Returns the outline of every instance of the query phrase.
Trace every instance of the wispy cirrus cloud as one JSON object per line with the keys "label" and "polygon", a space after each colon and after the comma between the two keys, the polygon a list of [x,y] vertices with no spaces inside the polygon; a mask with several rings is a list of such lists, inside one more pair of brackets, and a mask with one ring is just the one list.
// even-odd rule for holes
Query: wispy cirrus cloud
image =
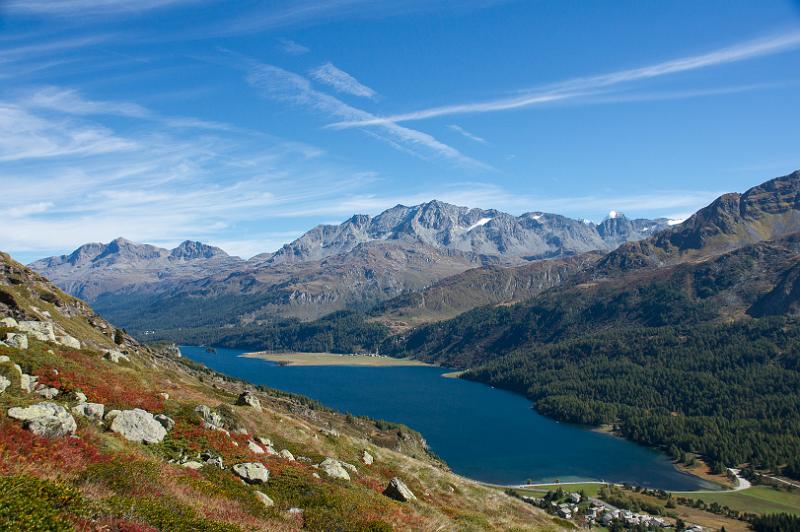
{"label": "wispy cirrus cloud", "polygon": [[308,53],[311,51],[310,48],[295,41],[290,39],[280,39],[279,41],[281,49],[286,53],[290,55],[303,55]]}
{"label": "wispy cirrus cloud", "polygon": [[196,3],[200,0],[7,0],[2,7],[11,12],[26,14],[57,16],[115,15],[122,15],[159,9],[189,3]]}
{"label": "wispy cirrus cloud", "polygon": [[450,129],[469,139],[482,144],[487,144],[487,141],[483,138],[476,135],[466,130],[462,127],[458,125],[452,124],[447,126]]}
{"label": "wispy cirrus cloud", "polygon": [[377,95],[376,91],[369,87],[361,83],[351,75],[335,66],[330,61],[310,71],[311,76],[317,81],[333,88],[338,92],[360,97],[371,99],[375,99]]}
{"label": "wispy cirrus cloud", "polygon": [[[272,99],[286,102],[305,107],[331,117],[352,121],[370,121],[375,116],[366,111],[353,107],[330,95],[314,89],[308,79],[300,75],[275,66],[247,61],[247,82],[252,86],[261,90],[264,95]],[[434,157],[447,160],[465,168],[488,170],[489,166],[466,155],[426,133],[389,122],[381,122],[374,134],[392,146],[425,158]]]}
{"label": "wispy cirrus cloud", "polygon": [[526,90],[520,95],[478,102],[433,107],[410,112],[365,120],[340,121],[328,127],[340,129],[378,125],[385,122],[396,123],[429,119],[443,116],[504,111],[525,108],[550,103],[577,99],[602,94],[629,83],[657,78],[674,74],[743,61],[758,57],[781,53],[800,47],[800,32],[794,32],[771,37],[748,41],[702,54],[674,59],[642,67],[613,72],[601,75],[575,78]]}

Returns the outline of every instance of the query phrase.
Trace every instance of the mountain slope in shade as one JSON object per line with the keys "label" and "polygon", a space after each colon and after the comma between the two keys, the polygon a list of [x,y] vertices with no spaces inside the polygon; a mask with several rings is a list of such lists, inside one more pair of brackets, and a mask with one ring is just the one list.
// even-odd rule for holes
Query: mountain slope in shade
{"label": "mountain slope in shade", "polygon": [[547,289],[557,286],[578,273],[590,267],[602,258],[603,254],[599,252],[589,252],[578,256],[540,261],[513,267],[489,266],[471,269],[459,274],[448,277],[422,290],[403,294],[378,305],[369,311],[373,319],[386,324],[396,330],[403,330],[411,326],[450,318],[479,306],[501,304],[506,305],[529,299]]}
{"label": "mountain slope in shade", "polygon": [[617,269],[626,270],[642,267],[654,267],[699,258],[724,252],[749,244],[780,238],[800,229],[800,170],[790,174],[773,179],[750,189],[743,194],[735,193],[725,194],[680,224],[671,227],[651,238],[625,244],[610,254],[601,263],[599,272],[603,274],[610,273]]}
{"label": "mountain slope in shade", "polygon": [[230,256],[221,249],[198,242],[186,241],[171,250],[145,244],[138,244],[122,238],[118,238],[107,244],[93,243],[83,245],[70,254],[38,260],[30,265],[33,270],[41,272],[62,288],[73,295],[91,301],[105,293],[156,290],[163,286],[196,279],[233,267],[244,262],[239,258]]}

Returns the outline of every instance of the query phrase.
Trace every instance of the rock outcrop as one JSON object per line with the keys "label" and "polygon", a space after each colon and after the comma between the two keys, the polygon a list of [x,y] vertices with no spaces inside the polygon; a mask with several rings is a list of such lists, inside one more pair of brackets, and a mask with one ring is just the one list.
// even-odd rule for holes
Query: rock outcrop
{"label": "rock outcrop", "polygon": [[44,402],[28,407],[15,407],[8,410],[8,417],[23,421],[23,426],[38,436],[50,438],[56,438],[74,434],[78,428],[74,419],[63,406],[50,402]]}
{"label": "rock outcrop", "polygon": [[81,416],[98,423],[102,422],[105,410],[105,405],[97,403],[81,402],[72,408],[72,412],[77,415]]}
{"label": "rock outcrop", "polygon": [[242,406],[249,406],[259,411],[263,410],[261,407],[260,400],[253,393],[248,390],[243,391],[237,399],[236,404]]}

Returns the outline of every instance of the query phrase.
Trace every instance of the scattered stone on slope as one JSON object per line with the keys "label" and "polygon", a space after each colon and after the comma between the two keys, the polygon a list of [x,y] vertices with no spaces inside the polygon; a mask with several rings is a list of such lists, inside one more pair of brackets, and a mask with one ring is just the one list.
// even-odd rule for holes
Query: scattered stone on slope
{"label": "scattered stone on slope", "polygon": [[23,421],[23,426],[35,434],[39,436],[51,438],[56,438],[74,434],[77,428],[77,425],[73,417],[62,406],[55,403],[47,402],[43,402],[38,404],[27,407],[16,407],[8,409],[8,416],[14,419]]}
{"label": "scattered stone on slope", "polygon": [[210,451],[206,451],[201,454],[201,458],[207,465],[211,465],[219,468],[220,469],[224,469],[223,457],[212,454]]}
{"label": "scattered stone on slope", "polygon": [[66,335],[56,336],[55,340],[58,344],[74,349],[81,349],[81,344],[79,340],[69,335],[65,334]]}
{"label": "scattered stone on slope", "polygon": [[273,446],[273,442],[268,438],[258,436],[254,438],[256,441],[265,447],[271,447]]}
{"label": "scattered stone on slope", "polygon": [[59,393],[58,389],[41,384],[38,384],[35,388],[34,393],[41,396],[46,399],[52,399],[56,397]]}
{"label": "scattered stone on slope", "polygon": [[254,484],[259,484],[266,483],[269,478],[269,471],[262,463],[255,462],[235,464],[232,468],[234,473],[247,483]]}
{"label": "scattered stone on slope", "polygon": [[249,406],[259,411],[262,410],[261,406],[260,401],[251,391],[247,390],[241,393],[237,399],[236,404],[243,406]]}
{"label": "scattered stone on slope", "polygon": [[195,408],[195,412],[199,414],[202,418],[206,428],[219,429],[223,427],[224,422],[222,416],[216,412],[212,411],[211,408],[205,405],[199,405]]}
{"label": "scattered stone on slope", "polygon": [[318,466],[329,478],[340,479],[349,481],[350,477],[348,473],[338,460],[329,457],[322,461]]}
{"label": "scattered stone on slope", "polygon": [[17,328],[18,326],[18,322],[13,318],[9,317],[5,317],[5,318],[0,319],[0,326],[6,327],[9,328]]}
{"label": "scattered stone on slope", "polygon": [[265,507],[270,507],[274,506],[274,502],[269,496],[264,493],[260,491],[256,490],[255,494],[259,501],[263,503]]}
{"label": "scattered stone on slope", "polygon": [[115,417],[121,413],[121,411],[116,409],[113,409],[109,411],[104,415],[104,421],[109,424],[113,421]]}
{"label": "scattered stone on slope", "polygon": [[0,363],[10,363],[10,361],[11,361],[9,357],[5,355],[0,355]]}
{"label": "scattered stone on slope", "polygon": [[87,403],[88,401],[88,397],[83,393],[79,391],[73,391],[71,395],[73,399],[79,403]]}
{"label": "scattered stone on slope", "polygon": [[285,449],[284,449],[280,451],[279,455],[284,459],[290,461],[295,461],[295,459],[293,455],[289,450]]}
{"label": "scattered stone on slope", "polygon": [[7,388],[12,384],[10,379],[9,379],[5,376],[1,374],[0,375],[0,394],[4,393]]}
{"label": "scattered stone on slope", "polygon": [[342,467],[353,473],[357,473],[357,468],[353,465],[349,463],[343,461],[339,461]]}
{"label": "scattered stone on slope", "polygon": [[127,362],[131,361],[129,357],[118,350],[110,350],[105,352],[104,357],[105,359],[110,361],[114,363],[118,363],[122,361]]}
{"label": "scattered stone on slope", "polygon": [[181,466],[182,467],[194,470],[198,470],[205,466],[204,465],[204,464],[197,461],[189,461],[182,463]]}
{"label": "scattered stone on slope", "polygon": [[263,448],[255,442],[251,440],[247,441],[248,449],[252,452],[256,454],[264,454],[265,452],[264,448]]}
{"label": "scattered stone on slope", "polygon": [[[19,369],[20,377],[20,388],[27,393],[33,392],[36,386],[39,377],[29,375],[24,373]],[[20,367],[15,365],[18,368]]]}
{"label": "scattered stone on slope", "polygon": [[110,430],[121,435],[131,441],[142,443],[158,443],[162,441],[167,433],[166,429],[156,420],[152,414],[139,408],[131,410],[125,410],[120,412],[114,417],[110,427]]}
{"label": "scattered stone on slope", "polygon": [[363,450],[362,453],[361,457],[361,461],[366,465],[372,465],[374,461],[374,457],[366,450]]}
{"label": "scattered stone on slope", "polygon": [[53,324],[49,322],[33,321],[19,321],[17,328],[22,332],[27,333],[39,340],[42,341],[56,342],[56,339]]}
{"label": "scattered stone on slope", "polygon": [[77,415],[79,415],[95,422],[102,422],[105,410],[105,405],[98,403],[81,402],[72,408],[72,412]]}
{"label": "scattered stone on slope", "polygon": [[384,495],[400,502],[406,502],[416,500],[416,497],[399,477],[392,478],[387,487],[383,492]]}
{"label": "scattered stone on slope", "polygon": [[5,343],[10,347],[18,349],[25,350],[29,347],[28,339],[27,335],[20,333],[7,333]]}
{"label": "scattered stone on slope", "polygon": [[169,417],[163,414],[158,414],[153,417],[157,421],[169,432],[173,429],[175,425],[175,421]]}

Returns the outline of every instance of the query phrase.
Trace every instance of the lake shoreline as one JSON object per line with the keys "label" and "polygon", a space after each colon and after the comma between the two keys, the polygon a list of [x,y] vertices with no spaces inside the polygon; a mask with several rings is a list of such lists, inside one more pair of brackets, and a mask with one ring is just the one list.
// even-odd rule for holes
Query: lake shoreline
{"label": "lake shoreline", "polygon": [[[366,399],[366,403],[359,401],[358,407],[338,404],[336,400],[317,395],[304,388],[309,386],[308,382],[314,382],[315,393],[320,391],[316,386],[326,382],[336,382],[328,379],[315,382],[315,377],[304,377],[302,373],[289,372],[284,373],[276,366],[285,365],[290,365],[298,370],[312,370],[317,367],[324,371],[343,369],[351,367],[367,370],[372,368],[377,369],[384,367],[394,367],[400,370],[411,370],[415,367],[422,369],[427,368],[439,370],[435,378],[444,381],[460,381],[460,374],[464,372],[411,359],[401,359],[379,356],[355,355],[344,355],[328,353],[286,353],[246,352],[242,350],[234,354],[227,354],[225,348],[218,348],[220,353],[211,352],[206,349],[198,350],[193,356],[206,360],[214,366],[214,360],[220,360],[219,356],[225,354],[226,358],[232,356],[239,359],[250,359],[266,361],[277,373],[279,381],[261,382],[268,386],[311,397],[331,407],[341,411],[357,411],[359,407],[369,403],[370,399]],[[607,477],[605,474],[596,476],[590,475],[576,475],[577,471],[570,471],[568,466],[563,472],[550,469],[541,476],[535,475],[528,478],[537,479],[533,484],[544,486],[553,485],[555,480],[560,477],[565,480],[558,484],[566,486],[571,484],[592,483],[604,484],[609,483],[618,484],[623,482],[618,480],[603,481],[595,479]],[[463,462],[461,466],[471,463],[471,459],[464,462],[460,456],[457,458],[446,456],[448,453],[439,452],[441,448],[433,448],[455,472],[478,483],[497,486],[503,488],[514,488],[525,485],[510,478],[506,481],[499,482],[487,479],[485,475],[472,476],[468,470],[462,472],[459,468],[459,462]],[[691,486],[681,487],[674,485],[670,487],[668,491],[680,491],[688,493],[695,491],[707,491],[712,486],[724,491],[724,487],[718,484],[686,471],[681,471],[675,464],[670,462],[669,467],[673,472],[692,479]],[[357,414],[369,417],[390,419],[408,425],[428,437],[428,432],[418,419],[413,420],[391,417],[387,414],[366,412]],[[608,434],[606,430],[595,430],[591,427],[579,426],[582,431],[598,433],[606,433],[605,436],[614,436],[610,439],[622,441],[637,446],[641,445],[616,435]],[[534,405],[524,395],[500,388],[496,390],[524,399],[528,410]],[[654,487],[650,482],[662,482],[648,476],[649,482],[632,479],[627,483],[649,487]],[[573,425],[536,413],[541,417],[557,424],[561,423],[565,426]],[[238,364],[234,366],[228,365],[226,373],[238,374]],[[239,374],[239,376],[253,383],[254,373]],[[494,389],[496,388],[485,383],[466,380],[476,384],[485,389]],[[661,475],[665,482],[667,477],[663,477],[664,472],[657,468],[652,470],[655,475]],[[656,449],[640,446],[647,449],[663,456],[663,453]],[[429,400],[427,392],[420,396],[422,401]],[[602,444],[598,449],[608,449],[608,444]],[[283,379],[288,379],[293,383],[287,386]],[[477,415],[479,410],[469,410]],[[416,377],[408,383],[417,381]],[[645,459],[641,464],[647,463]],[[361,385],[367,385],[366,381]],[[525,478],[524,473],[520,477]],[[533,461],[537,460],[534,455]],[[383,381],[382,376],[379,382]],[[441,433],[437,436],[442,437]]]}

